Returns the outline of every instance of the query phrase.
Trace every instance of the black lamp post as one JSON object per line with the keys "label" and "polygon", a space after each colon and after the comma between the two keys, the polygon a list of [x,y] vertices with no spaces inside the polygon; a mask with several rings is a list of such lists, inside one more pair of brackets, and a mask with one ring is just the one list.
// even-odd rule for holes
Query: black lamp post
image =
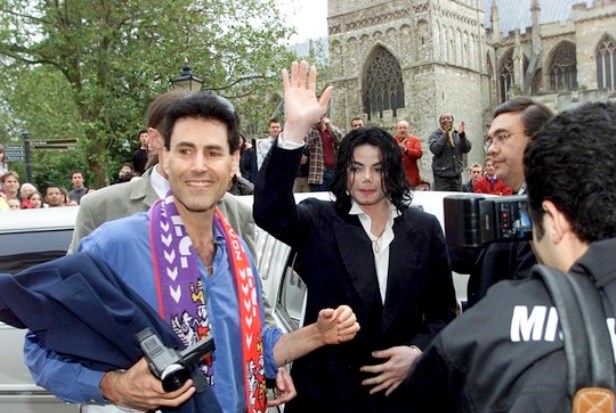
{"label": "black lamp post", "polygon": [[184,89],[189,91],[194,92],[200,91],[204,82],[202,79],[194,75],[188,63],[188,60],[185,60],[180,76],[170,79],[171,84],[174,89]]}
{"label": "black lamp post", "polygon": [[32,182],[32,177],[33,173],[32,170],[31,149],[31,145],[30,134],[27,130],[22,133],[22,137],[24,144],[25,161],[26,171],[26,176],[27,182]]}

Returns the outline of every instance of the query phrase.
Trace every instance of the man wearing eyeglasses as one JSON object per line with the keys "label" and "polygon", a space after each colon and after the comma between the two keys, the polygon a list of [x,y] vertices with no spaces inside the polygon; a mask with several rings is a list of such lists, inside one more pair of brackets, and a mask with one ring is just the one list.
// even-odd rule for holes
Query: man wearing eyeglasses
{"label": "man wearing eyeglasses", "polygon": [[512,190],[514,194],[523,194],[525,190],[525,180],[522,160],[525,149],[532,136],[534,136],[553,115],[552,111],[546,106],[527,97],[517,97],[498,106],[494,111],[492,124],[489,130],[486,145],[486,153],[493,158],[496,176],[504,181]]}
{"label": "man wearing eyeglasses", "polygon": [[[517,97],[498,106],[493,113],[493,120],[488,133],[486,149],[493,162],[497,178],[503,180],[511,189],[514,194],[523,194],[525,190],[525,181],[523,163],[524,150],[531,139],[553,116],[552,111],[546,106],[527,97]],[[536,262],[528,241],[511,242],[490,244],[479,253],[479,257],[472,266],[471,272],[467,288],[468,304],[469,308],[485,295],[489,287],[501,280],[526,278],[530,273],[530,269]],[[451,251],[453,256],[452,263],[454,270],[461,272],[469,263],[456,262],[455,257],[458,251]]]}

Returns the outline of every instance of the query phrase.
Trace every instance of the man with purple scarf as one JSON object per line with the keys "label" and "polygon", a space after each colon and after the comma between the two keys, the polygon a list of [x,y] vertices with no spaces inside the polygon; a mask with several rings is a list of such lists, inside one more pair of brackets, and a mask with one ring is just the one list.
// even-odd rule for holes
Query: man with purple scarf
{"label": "man with purple scarf", "polygon": [[[101,259],[167,323],[186,347],[207,335],[213,335],[216,348],[211,357],[204,359],[200,368],[224,412],[265,412],[266,408],[284,403],[296,395],[288,373],[279,367],[324,345],[343,343],[352,339],[360,328],[349,306],[323,309],[315,323],[284,335],[277,329],[264,327],[260,280],[250,251],[216,207],[235,173],[239,159],[239,119],[230,101],[211,94],[200,93],[186,96],[173,104],[166,114],[163,133],[165,148],[162,154],[162,163],[169,177],[170,191],[148,211],[104,224],[82,241],[78,249]],[[62,399],[70,402],[107,404],[147,411],[167,407],[180,406],[195,394],[194,381],[188,380],[179,390],[164,392],[161,382],[150,373],[144,358],[126,370],[96,371],[50,350],[35,335],[29,334],[25,348],[26,362],[36,381]],[[316,102],[314,81],[303,80],[303,87],[294,88],[284,96],[289,116],[296,118],[310,117],[314,113],[324,113],[330,92]],[[266,401],[264,378],[276,379],[276,400]],[[313,98],[307,106],[305,97],[311,94]]]}

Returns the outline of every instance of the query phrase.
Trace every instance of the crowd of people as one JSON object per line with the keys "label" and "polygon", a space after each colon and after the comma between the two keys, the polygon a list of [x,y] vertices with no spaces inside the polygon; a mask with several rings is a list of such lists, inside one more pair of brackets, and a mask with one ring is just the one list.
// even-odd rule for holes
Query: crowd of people
{"label": "crowd of people", "polygon": [[[464,130],[466,124],[462,121],[456,129],[453,124],[453,115],[444,112],[438,119],[439,128],[433,132],[427,140],[429,149],[432,154],[432,181],[421,177],[419,162],[423,155],[422,138],[411,134],[412,125],[404,120],[397,121],[392,135],[398,146],[402,156],[405,175],[411,189],[417,191],[431,190],[472,192],[496,195],[511,195],[512,191],[495,173],[494,162],[491,156],[485,157],[485,167],[476,162],[468,169],[470,178],[466,183],[462,183],[462,173],[464,169],[464,156],[470,152],[472,145]],[[294,183],[293,192],[330,191],[335,162],[344,133],[324,115],[310,129],[304,137],[305,145]],[[280,120],[276,117],[269,120],[267,137],[249,142],[243,137],[240,149],[240,173],[236,175],[248,189],[241,191],[235,189],[238,184],[234,183],[232,192],[236,194],[251,194],[256,179],[265,157],[282,129]],[[351,119],[350,130],[365,127],[366,123],[362,117],[358,116]]]}
{"label": "crowd of people", "polygon": [[[105,328],[84,315],[60,327],[72,331],[71,340],[52,340],[43,326],[27,334],[24,359],[37,383],[65,401],[92,405],[115,405],[122,409],[227,412],[260,412],[283,403],[287,412],[491,412],[495,411],[570,412],[565,355],[556,320],[541,322],[553,306],[544,286],[531,274],[536,262],[586,276],[601,293],[608,317],[615,317],[616,281],[611,254],[616,232],[616,214],[610,213],[616,200],[616,104],[591,103],[555,116],[545,105],[521,96],[496,107],[487,137],[485,165],[472,164],[469,183],[462,183],[463,156],[472,149],[463,121],[454,129],[454,117],[446,112],[438,118],[439,128],[429,136],[434,189],[503,195],[527,195],[535,248],[527,239],[484,246],[471,252],[449,247],[436,217],[410,205],[414,190],[431,187],[420,175],[416,163],[423,155],[420,139],[410,134],[411,124],[400,120],[394,136],[355,117],[346,136],[325,116],[333,88],[316,95],[316,68],[297,62],[283,72],[285,122],[270,120],[268,137],[249,145],[239,132],[239,119],[231,102],[214,94],[169,91],[151,102],[143,135],[149,158],[140,178],[102,189],[82,198],[69,256],[0,280],[0,300],[20,280],[33,289],[43,281],[48,299],[21,289],[16,311],[33,308],[73,313],[85,298],[66,290],[93,293],[88,313],[127,325],[125,314],[144,314],[169,345],[192,345],[210,333],[216,342],[215,354],[202,360],[189,379],[176,390],[166,391],[139,353],[133,354],[132,330],[142,326],[132,318],[126,330],[118,329],[117,351],[132,355],[126,362],[114,364],[97,353],[91,331]],[[299,252],[295,269],[308,287],[304,327],[284,335],[272,323],[253,257],[255,223]],[[452,269],[470,274],[467,308],[460,314],[452,280]],[[253,185],[254,202],[252,211],[228,192],[242,177]],[[293,192],[306,185],[312,191],[331,190],[333,202],[309,198],[296,205]],[[41,273],[64,274],[72,282],[50,289]],[[9,171],[5,192],[16,198],[19,182]],[[83,177],[72,175],[74,198],[83,192]],[[266,399],[266,378],[274,380],[275,398]],[[62,309],[50,306],[59,290]],[[70,277],[77,266],[84,277]],[[284,367],[293,360],[290,375]]]}
{"label": "crowd of people", "polygon": [[84,195],[95,191],[84,186],[84,173],[79,170],[72,171],[70,177],[73,187],[69,192],[65,187],[50,183],[48,183],[41,192],[34,184],[27,182],[20,184],[20,177],[18,173],[9,169],[0,178],[0,212],[27,209],[69,206],[79,205],[81,199]]}
{"label": "crowd of people", "polygon": [[[462,121],[456,130],[453,115],[445,112],[438,119],[439,128],[434,131],[427,140],[429,149],[432,154],[432,180],[422,178],[418,162],[423,157],[422,138],[411,134],[412,125],[403,119],[396,123],[393,135],[401,153],[405,175],[410,188],[417,191],[435,190],[472,192],[497,195],[509,195],[513,192],[495,173],[494,162],[491,156],[485,158],[485,168],[476,162],[469,169],[470,180],[465,183],[461,182],[464,165],[464,156],[473,148],[464,130],[466,124]],[[304,137],[306,143],[294,182],[293,192],[329,191],[340,145],[344,135],[341,129],[333,125],[327,116],[323,115],[310,129]],[[72,171],[69,177],[73,186],[72,191],[54,184],[48,185],[51,189],[48,196],[46,186],[42,192],[34,187],[33,202],[28,198],[33,186],[27,182],[16,196],[12,193],[15,180],[20,181],[17,173],[9,170],[4,148],[0,146],[0,203],[0,211],[33,208],[78,205],[84,195],[95,190],[85,186],[85,173],[79,170]],[[268,136],[248,141],[241,133],[240,157],[239,166],[227,190],[234,195],[252,195],[258,172],[273,144],[282,130],[282,124],[279,118],[271,118],[268,123]],[[140,146],[132,154],[131,161],[122,163],[114,183],[125,183],[142,176],[153,163],[157,149],[152,146],[151,137],[147,129],[141,129],[136,136]],[[360,115],[351,119],[350,130],[365,127],[366,123]],[[8,180],[5,191],[4,179]]]}

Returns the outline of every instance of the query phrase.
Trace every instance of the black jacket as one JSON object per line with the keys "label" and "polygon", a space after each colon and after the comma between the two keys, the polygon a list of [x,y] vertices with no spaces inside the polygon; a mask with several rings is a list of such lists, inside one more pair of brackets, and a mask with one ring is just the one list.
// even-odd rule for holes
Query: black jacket
{"label": "black jacket", "polygon": [[257,157],[254,145],[244,151],[241,156],[240,161],[240,170],[242,177],[253,183],[254,183],[258,172],[257,165]]}
{"label": "black jacket", "polygon": [[295,361],[291,372],[298,394],[284,409],[289,412],[312,412],[324,410],[334,412],[397,412],[409,402],[401,388],[386,398],[381,394],[370,396],[367,387],[361,385],[361,381],[369,376],[358,371],[361,366],[379,364],[379,360],[373,358],[370,352],[398,345],[415,345],[423,349],[454,316],[455,296],[442,229],[434,216],[411,207],[394,220],[393,230],[395,237],[390,246],[388,287],[384,306],[380,296],[371,242],[364,230],[357,216],[336,210],[332,202],[309,198],[296,206],[291,188],[303,149],[284,150],[275,146],[261,168],[255,186],[253,214],[258,225],[299,252],[300,260],[298,271],[308,288],[305,324],[315,322],[320,309],[346,304],[353,308],[362,329],[352,341],[341,345],[324,347]]}
{"label": "black jacket", "polygon": [[[567,374],[563,345],[558,333],[557,315],[544,285],[539,279],[531,279],[502,282],[491,288],[486,297],[448,326],[425,352],[410,379],[409,390],[414,402],[406,411],[415,412],[488,412],[561,413],[570,411],[571,401],[567,396],[566,381]],[[611,336],[614,337],[614,317],[616,310],[616,238],[593,243],[585,255],[576,262],[571,271],[591,277],[603,297]]]}
{"label": "black jacket", "polygon": [[[472,306],[485,296],[489,288],[493,285],[502,280],[511,280],[522,279],[530,277],[532,266],[537,263],[536,259],[528,241],[516,241],[514,242],[502,242],[490,244],[481,251],[470,271],[457,271],[462,273],[470,272],[470,276],[467,289],[468,307]],[[454,258],[452,258],[452,265],[455,271],[458,265],[453,263]]]}

